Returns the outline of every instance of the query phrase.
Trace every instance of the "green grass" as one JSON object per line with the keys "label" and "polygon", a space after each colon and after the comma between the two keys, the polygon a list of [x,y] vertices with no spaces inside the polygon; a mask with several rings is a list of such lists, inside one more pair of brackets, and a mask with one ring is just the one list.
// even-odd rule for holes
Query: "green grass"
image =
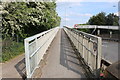
{"label": "green grass", "polygon": [[8,61],[9,60],[23,53],[24,53],[24,46],[22,42],[18,43],[16,42],[12,42],[8,45],[3,46],[5,45],[3,45],[2,50],[2,62]]}

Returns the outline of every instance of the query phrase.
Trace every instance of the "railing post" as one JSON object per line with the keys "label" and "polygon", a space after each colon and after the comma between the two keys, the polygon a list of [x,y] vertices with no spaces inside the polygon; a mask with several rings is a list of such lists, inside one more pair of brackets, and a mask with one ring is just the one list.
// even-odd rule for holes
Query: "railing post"
{"label": "railing post", "polygon": [[[39,64],[38,61],[38,54],[34,56],[37,58],[35,59],[36,61],[35,60],[36,64],[35,62],[36,66]],[[36,49],[38,48],[38,39],[37,38],[35,39]]]}
{"label": "railing post", "polygon": [[[85,49],[83,45],[82,47],[83,51],[82,52],[82,57],[84,58]],[[83,36],[83,43],[82,43],[84,46],[85,42],[85,36]]]}
{"label": "railing post", "polygon": [[24,46],[25,44],[25,54],[26,52],[25,56],[26,66],[27,71],[26,69],[27,77],[28,78],[30,78],[30,72],[31,74],[30,69],[30,62],[29,57],[30,59],[29,50],[29,43],[25,38],[24,42],[25,42]]}
{"label": "railing post", "polygon": [[[91,66],[91,52],[89,52],[88,55],[88,65]],[[88,47],[89,45],[89,50],[91,50],[91,41],[90,43],[91,38],[90,37],[88,44],[89,44]]]}
{"label": "railing post", "polygon": [[101,68],[100,67],[101,59],[101,57],[102,53],[101,55],[102,51],[101,53],[102,49],[101,50],[102,46],[102,40],[99,36],[98,41],[98,46],[97,59],[97,69]]}
{"label": "railing post", "polygon": [[[86,58],[87,56],[86,62],[87,60],[87,65],[88,65],[89,53],[88,49],[87,51],[87,55]],[[87,47],[89,50],[89,40],[87,40],[86,44],[87,42]]]}
{"label": "railing post", "polygon": [[[78,31],[77,31],[73,29],[72,30],[68,28],[66,28],[65,31],[67,31],[67,35],[71,35],[69,36],[71,40],[76,48],[80,52],[81,56],[85,61],[92,71],[98,70],[100,67],[101,59],[101,54],[102,56],[101,52],[102,44],[102,39],[99,37],[86,33],[80,31],[79,30],[79,34],[75,34],[78,33]],[[96,73],[95,74],[96,76]]]}
{"label": "railing post", "polygon": [[83,52],[82,54],[83,50],[83,35],[81,35],[81,56],[83,56]]}
{"label": "railing post", "polygon": [[78,47],[77,45],[78,49],[78,52],[80,52],[79,47],[80,44],[79,43],[80,37],[79,39],[80,35],[78,32],[78,40],[77,38],[78,42]]}

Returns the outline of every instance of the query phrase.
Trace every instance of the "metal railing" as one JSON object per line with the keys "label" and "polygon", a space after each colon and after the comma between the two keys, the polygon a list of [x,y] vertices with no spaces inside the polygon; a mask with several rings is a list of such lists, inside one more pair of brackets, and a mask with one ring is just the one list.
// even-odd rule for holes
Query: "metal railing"
{"label": "metal railing", "polygon": [[80,26],[76,26],[76,28],[80,28],[83,29],[81,28],[86,29],[84,28],[91,29],[95,29],[93,28],[102,29],[108,29],[115,30],[119,30],[119,26],[104,26],[92,25],[78,25]]}
{"label": "metal railing", "polygon": [[50,45],[57,33],[59,29],[59,27],[58,27],[51,29],[47,31],[41,33],[25,39],[24,41],[25,43],[25,56],[26,66],[26,70],[27,78],[31,78],[33,74],[37,67],[38,69],[39,65],[39,64],[42,59],[43,59],[43,55],[46,54],[46,51]]}
{"label": "metal railing", "polygon": [[101,38],[87,33],[76,30],[71,28],[65,27],[64,29],[66,33],[74,45],[76,49],[77,49],[81,56],[89,67],[90,67],[91,70],[94,71],[100,68],[101,60],[101,53],[102,43],[102,39]]}

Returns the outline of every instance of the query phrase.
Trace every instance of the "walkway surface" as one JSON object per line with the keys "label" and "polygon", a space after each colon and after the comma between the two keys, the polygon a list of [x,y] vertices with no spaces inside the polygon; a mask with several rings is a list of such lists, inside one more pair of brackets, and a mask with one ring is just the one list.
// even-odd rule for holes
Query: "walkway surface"
{"label": "walkway surface", "polygon": [[[85,75],[84,71],[85,72],[83,68],[82,67],[81,63],[78,62],[80,61],[78,61],[74,51],[72,47],[68,38],[63,29],[60,29],[56,36],[47,52],[48,55],[46,61],[47,59],[46,64],[42,69],[42,73],[41,78],[85,78],[84,73]],[[23,54],[21,55],[20,55],[13,59],[5,63],[0,63],[0,78],[1,76],[2,74],[2,78],[23,78],[21,77],[25,76],[25,61],[24,54]],[[102,57],[103,57],[108,60],[112,62],[112,63],[118,60],[118,43],[114,42],[111,42],[103,41],[102,50],[102,54],[103,52]],[[2,68],[2,72],[1,74],[1,70]]]}
{"label": "walkway surface", "polygon": [[21,55],[20,55],[9,61],[5,63],[0,63],[0,67],[2,67],[2,74],[0,72],[0,76],[1,74],[3,79],[4,78],[23,78],[21,77],[25,75],[25,61],[24,54],[23,54]]}
{"label": "walkway surface", "polygon": [[81,65],[77,59],[77,58],[73,49],[71,45],[69,40],[68,40],[67,36],[63,30],[64,29],[60,29],[54,40],[51,45],[47,53],[48,53],[47,61],[45,66],[42,69],[42,73],[41,78],[85,78],[84,74],[84,70],[81,66]]}

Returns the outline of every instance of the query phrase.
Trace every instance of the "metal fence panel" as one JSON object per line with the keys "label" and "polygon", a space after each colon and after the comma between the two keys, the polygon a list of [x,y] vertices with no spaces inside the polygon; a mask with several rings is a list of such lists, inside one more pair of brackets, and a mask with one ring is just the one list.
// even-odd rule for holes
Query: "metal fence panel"
{"label": "metal fence panel", "polygon": [[46,51],[50,45],[57,33],[59,29],[59,27],[58,27],[51,29],[47,31],[41,33],[25,39],[24,41],[25,43],[25,56],[26,66],[26,70],[27,78],[31,78],[36,68],[40,67],[39,66],[40,61],[42,60],[44,55],[46,52]]}
{"label": "metal fence panel", "polygon": [[70,39],[73,43],[76,48],[77,49],[84,60],[91,69],[93,71],[100,68],[101,60],[101,53],[102,43],[102,39],[101,38],[87,33],[83,32],[73,29],[66,27],[64,29]]}

